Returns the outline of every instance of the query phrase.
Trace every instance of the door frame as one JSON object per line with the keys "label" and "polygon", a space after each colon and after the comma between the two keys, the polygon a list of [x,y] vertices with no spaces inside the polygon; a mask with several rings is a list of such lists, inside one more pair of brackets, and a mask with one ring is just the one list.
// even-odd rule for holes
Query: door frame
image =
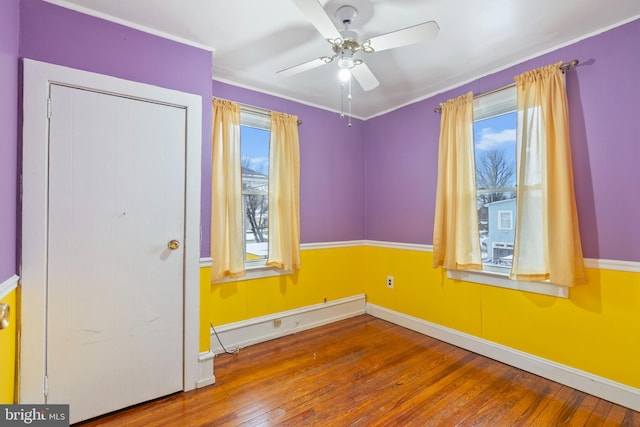
{"label": "door frame", "polygon": [[22,226],[20,271],[20,335],[18,381],[18,402],[33,404],[44,403],[46,352],[46,295],[48,180],[48,104],[50,83],[53,83],[146,101],[170,105],[186,109],[185,220],[183,297],[183,390],[188,391],[196,388],[198,382],[199,330],[200,297],[199,292],[200,211],[202,120],[202,100],[200,96],[94,73],[23,58],[23,133],[21,195],[22,201]]}

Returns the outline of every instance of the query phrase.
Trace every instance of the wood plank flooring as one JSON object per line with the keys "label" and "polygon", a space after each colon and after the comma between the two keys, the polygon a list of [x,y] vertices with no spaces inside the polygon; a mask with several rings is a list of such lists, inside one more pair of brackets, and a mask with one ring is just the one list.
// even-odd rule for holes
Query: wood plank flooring
{"label": "wood plank flooring", "polygon": [[246,348],[235,355],[222,355],[215,358],[216,384],[192,392],[176,394],[80,424],[84,427],[95,426],[447,426],[640,426],[640,413],[609,402],[370,316],[363,315]]}

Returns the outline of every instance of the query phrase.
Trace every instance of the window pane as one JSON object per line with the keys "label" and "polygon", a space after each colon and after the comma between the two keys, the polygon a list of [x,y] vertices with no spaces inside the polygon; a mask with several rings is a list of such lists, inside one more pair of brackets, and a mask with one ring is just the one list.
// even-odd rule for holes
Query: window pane
{"label": "window pane", "polygon": [[502,210],[504,211],[498,211],[498,219],[499,223],[498,228],[502,230],[510,230],[512,227],[512,211],[506,211]]}
{"label": "window pane", "polygon": [[269,160],[269,131],[247,126],[241,126],[242,187],[243,191],[243,210],[245,214],[244,222],[245,256],[246,261],[258,261],[267,258],[268,250],[268,190]]}
{"label": "window pane", "polygon": [[476,121],[474,125],[477,197],[477,202],[482,258],[485,269],[492,270],[503,268],[508,269],[512,265],[513,243],[515,234],[516,202],[515,198],[516,172],[516,111]]}
{"label": "window pane", "polygon": [[[476,177],[478,189],[490,189],[511,188],[515,187],[516,122],[516,113],[513,112],[474,122],[474,136],[476,163]],[[497,194],[498,200],[502,199],[500,194]]]}

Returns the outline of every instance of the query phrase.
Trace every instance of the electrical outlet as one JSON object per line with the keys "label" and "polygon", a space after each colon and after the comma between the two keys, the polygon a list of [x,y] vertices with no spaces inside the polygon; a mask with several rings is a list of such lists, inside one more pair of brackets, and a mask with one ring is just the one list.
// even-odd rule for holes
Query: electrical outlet
{"label": "electrical outlet", "polygon": [[392,276],[387,276],[386,283],[387,288],[392,289],[394,288],[394,277]]}
{"label": "electrical outlet", "polygon": [[279,328],[281,325],[281,319],[275,319],[274,318],[273,323],[274,328]]}

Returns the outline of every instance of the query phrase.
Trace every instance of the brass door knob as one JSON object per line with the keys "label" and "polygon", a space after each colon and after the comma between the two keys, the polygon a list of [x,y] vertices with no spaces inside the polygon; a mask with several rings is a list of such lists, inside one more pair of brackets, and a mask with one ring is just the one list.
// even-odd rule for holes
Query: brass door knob
{"label": "brass door knob", "polygon": [[0,329],[3,329],[8,328],[9,324],[10,312],[10,308],[9,304],[4,303],[0,303]]}
{"label": "brass door knob", "polygon": [[179,248],[180,246],[180,242],[177,240],[170,240],[168,244],[168,248],[171,250],[175,250]]}

